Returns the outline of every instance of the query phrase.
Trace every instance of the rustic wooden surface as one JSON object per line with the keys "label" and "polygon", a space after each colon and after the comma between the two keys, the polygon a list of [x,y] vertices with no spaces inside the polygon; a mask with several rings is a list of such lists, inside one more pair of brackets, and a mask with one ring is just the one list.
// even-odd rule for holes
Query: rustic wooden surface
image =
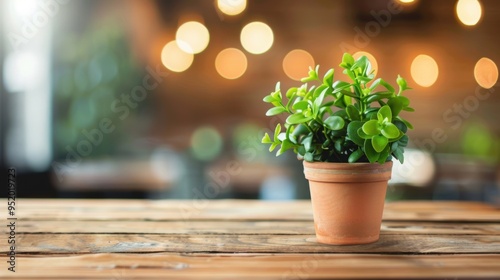
{"label": "rustic wooden surface", "polygon": [[[0,279],[172,279],[201,278],[224,279],[251,278],[278,279],[405,279],[500,279],[500,209],[485,204],[460,202],[399,202],[386,204],[380,240],[372,244],[352,246],[331,246],[315,242],[310,201],[275,202],[223,200],[175,201],[117,200],[34,200],[22,199],[18,201],[16,231],[17,253],[15,273],[8,271],[5,260],[8,250],[7,227],[3,226],[0,231]],[[6,215],[2,213],[1,219],[6,222]]]}

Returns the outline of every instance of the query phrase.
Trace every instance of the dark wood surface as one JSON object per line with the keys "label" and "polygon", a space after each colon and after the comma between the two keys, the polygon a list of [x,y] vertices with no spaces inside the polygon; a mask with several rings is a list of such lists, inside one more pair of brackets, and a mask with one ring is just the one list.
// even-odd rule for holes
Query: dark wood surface
{"label": "dark wood surface", "polygon": [[[5,226],[0,231],[0,279],[147,279],[202,278],[225,279],[250,278],[281,279],[384,279],[500,279],[500,210],[487,204],[460,202],[395,202],[386,204],[380,240],[373,244],[350,246],[336,246],[320,244],[315,240],[310,201],[278,202],[227,200],[172,201],[122,200],[35,200],[21,199],[18,203],[16,227],[16,273],[10,272],[5,261],[8,250],[8,233]],[[7,221],[3,212],[1,219]]]}

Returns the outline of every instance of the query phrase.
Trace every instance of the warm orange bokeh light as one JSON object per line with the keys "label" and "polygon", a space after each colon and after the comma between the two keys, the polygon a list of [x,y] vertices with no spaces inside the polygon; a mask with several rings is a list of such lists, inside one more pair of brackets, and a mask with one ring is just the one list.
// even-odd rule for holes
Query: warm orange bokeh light
{"label": "warm orange bokeh light", "polygon": [[374,75],[376,76],[378,72],[378,65],[377,61],[373,55],[367,52],[361,51],[359,51],[355,53],[354,52],[353,57],[354,59],[358,59],[362,56],[366,56],[370,62],[372,66],[372,70],[374,70]]}
{"label": "warm orange bokeh light", "polygon": [[308,71],[309,67],[314,68],[315,64],[314,60],[311,54],[306,51],[300,49],[296,49],[291,51],[287,54],[283,60],[283,69],[286,75],[290,78],[294,80],[298,81],[302,78],[308,76]]}
{"label": "warm orange bokeh light", "polygon": [[494,61],[488,58],[482,57],[476,64],[474,68],[474,76],[477,83],[482,87],[488,89],[493,87],[497,83],[498,79],[498,69]]}
{"label": "warm orange bokeh light", "polygon": [[477,24],[481,18],[482,14],[482,8],[480,2],[477,0],[459,0],[456,5],[456,14],[458,18],[464,25],[469,26],[473,26]]}
{"label": "warm orange bokeh light", "polygon": [[245,50],[253,54],[261,54],[269,50],[273,44],[274,39],[274,35],[272,29],[266,24],[262,22],[251,22],[244,27],[241,32],[240,37],[241,43]]}
{"label": "warm orange bokeh light", "polygon": [[179,48],[183,50],[184,52],[196,54],[202,52],[207,46],[209,42],[209,32],[207,28],[202,24],[194,21],[190,21],[183,24],[179,27],[176,33],[176,41],[178,44]]}
{"label": "warm orange bokeh light", "polygon": [[161,53],[161,60],[164,66],[170,70],[176,72],[182,72],[188,69],[191,65],[194,59],[194,55],[191,53],[187,53],[180,49],[176,41],[171,41],[164,46]]}
{"label": "warm orange bokeh light", "polygon": [[217,5],[220,11],[222,11],[224,14],[233,16],[239,14],[245,10],[247,4],[247,0],[217,0]]}
{"label": "warm orange bokeh light", "polygon": [[411,75],[415,82],[419,85],[423,87],[429,87],[433,85],[436,81],[438,77],[439,73],[438,65],[435,60],[431,57],[427,55],[421,54],[416,57],[413,61],[411,65]]}
{"label": "warm orange bokeh light", "polygon": [[215,66],[218,73],[223,77],[227,79],[236,79],[242,76],[245,72],[247,68],[247,60],[245,54],[241,51],[237,49],[233,48],[229,48],[220,52],[217,56],[215,62]]}

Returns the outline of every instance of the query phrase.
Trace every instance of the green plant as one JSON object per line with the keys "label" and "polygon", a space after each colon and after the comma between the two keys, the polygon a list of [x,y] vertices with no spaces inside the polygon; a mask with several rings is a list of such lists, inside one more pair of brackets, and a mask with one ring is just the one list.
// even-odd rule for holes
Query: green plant
{"label": "green plant", "polygon": [[[380,78],[375,80],[371,64],[365,55],[356,60],[349,54],[344,53],[340,67],[344,69],[343,73],[350,77],[351,83],[334,79],[334,69],[328,70],[321,81],[318,75],[319,65],[314,69],[310,68],[308,77],[301,79],[302,85],[288,89],[284,98],[280,89],[280,82],[276,86],[275,91],[266,96],[263,100],[274,106],[266,112],[267,117],[282,114],[288,115],[284,124],[284,133],[281,124],[277,124],[273,139],[266,132],[261,143],[270,144],[270,152],[280,146],[277,152],[277,157],[291,148],[301,158],[307,161],[336,162],[358,162],[383,163],[391,160],[393,156],[402,163],[404,159],[403,151],[408,142],[407,129],[413,126],[399,115],[401,111],[415,111],[409,106],[410,100],[400,94],[409,88],[406,81],[398,75],[397,82],[399,88],[397,92],[392,85]],[[308,82],[313,82],[317,84],[308,87]],[[384,90],[375,91],[380,88]]]}

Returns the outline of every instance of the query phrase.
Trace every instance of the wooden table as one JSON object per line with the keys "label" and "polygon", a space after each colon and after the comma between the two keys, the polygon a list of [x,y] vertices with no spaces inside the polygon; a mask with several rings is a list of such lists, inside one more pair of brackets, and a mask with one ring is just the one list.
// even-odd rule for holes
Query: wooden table
{"label": "wooden table", "polygon": [[[317,279],[321,278],[414,279],[500,279],[500,210],[486,204],[457,202],[399,202],[386,204],[380,240],[374,244],[351,246],[334,246],[315,243],[310,201],[286,202],[240,201],[232,200],[156,201],[126,200],[38,200],[18,199],[16,213],[16,273],[9,271],[5,259],[8,252],[8,227],[2,226],[0,240],[0,279],[20,278],[71,279],[179,279],[189,278],[238,279],[259,277],[267,279]],[[0,217],[6,223],[7,216],[3,212]]]}

